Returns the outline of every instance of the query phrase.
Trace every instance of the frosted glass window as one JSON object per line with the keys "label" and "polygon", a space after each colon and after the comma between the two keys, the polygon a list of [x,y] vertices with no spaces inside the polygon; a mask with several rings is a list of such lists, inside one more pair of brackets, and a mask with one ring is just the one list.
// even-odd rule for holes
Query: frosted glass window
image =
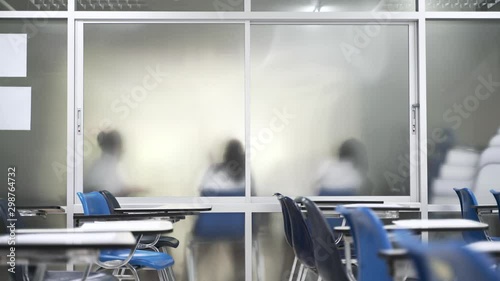
{"label": "frosted glass window", "polygon": [[67,6],[68,0],[2,0],[0,3],[0,10],[15,11],[67,11]]}
{"label": "frosted glass window", "polygon": [[496,12],[500,10],[500,6],[499,2],[495,1],[483,0],[436,0],[426,0],[426,10],[431,11],[449,11],[474,12],[478,12],[487,11]]}
{"label": "frosted glass window", "polygon": [[[361,25],[254,25],[251,29],[252,42],[251,47],[251,159],[255,182],[253,187],[259,196],[270,196],[277,191],[291,195],[409,195],[409,167],[408,163],[409,145],[409,102],[408,27],[404,25],[365,26]],[[358,34],[370,30],[375,32],[361,45]]]}
{"label": "frosted glass window", "polygon": [[69,148],[67,144],[67,20],[53,20],[39,21],[30,19],[16,20],[1,19],[0,24],[0,34],[11,33],[16,34],[25,33],[29,27],[27,46],[28,62],[27,77],[20,77],[0,78],[0,87],[31,88],[31,130],[17,131],[6,131],[0,130],[0,181],[7,182],[7,166],[16,166],[18,192],[16,193],[18,205],[66,205],[67,169],[74,164],[67,162],[67,152]]}
{"label": "frosted glass window", "polygon": [[479,203],[495,203],[489,189],[498,187],[500,183],[498,179],[500,158],[498,147],[500,143],[500,97],[499,93],[500,79],[500,40],[499,21],[464,21],[429,21],[427,31],[427,57],[428,133],[428,156],[429,194],[431,203],[445,203],[458,204],[458,198],[452,189],[468,187],[472,189],[478,198]]}
{"label": "frosted glass window", "polygon": [[86,11],[243,11],[243,6],[244,0],[212,0],[208,1],[204,0],[126,0],[105,0],[101,1],[89,0],[72,0],[76,2],[75,6],[77,10]]}
{"label": "frosted glass window", "polygon": [[354,11],[415,11],[416,7],[416,1],[412,0],[388,0],[384,1],[364,0],[355,0],[353,1],[347,0],[271,0],[251,0],[252,11],[277,11],[300,12],[331,12]]}
{"label": "frosted glass window", "polygon": [[[244,75],[244,28],[242,24],[86,24],[85,28],[84,57],[84,134],[86,142],[84,164],[84,187],[86,191],[97,189],[108,189],[121,195],[146,196],[198,196],[203,190],[210,189],[218,196],[229,190],[244,197]],[[97,139],[100,132],[109,133],[114,130],[118,131],[122,149],[119,159],[104,155]],[[234,173],[225,173],[228,166],[234,169]],[[228,146],[233,153],[225,157]],[[238,165],[231,162],[226,159],[233,159]],[[234,146],[228,145],[232,139]]]}

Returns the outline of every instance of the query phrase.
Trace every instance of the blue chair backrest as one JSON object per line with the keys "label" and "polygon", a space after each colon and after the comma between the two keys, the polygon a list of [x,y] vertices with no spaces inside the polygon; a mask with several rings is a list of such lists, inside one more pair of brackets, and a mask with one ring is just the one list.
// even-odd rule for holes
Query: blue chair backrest
{"label": "blue chair backrest", "polygon": [[244,238],[245,230],[245,213],[201,213],[199,215],[194,228],[194,235],[199,238],[210,240],[241,240]]}
{"label": "blue chair backrest", "polygon": [[273,195],[277,196],[278,199],[281,207],[284,225],[284,229],[286,241],[290,247],[294,247],[292,245],[292,240],[291,227],[290,218],[288,214],[288,211],[285,204],[283,200],[284,196],[280,193],[276,193]]}
{"label": "blue chair backrest", "polygon": [[314,255],[316,264],[316,268],[321,278],[326,281],[349,281],[349,280],[343,266],[341,256],[335,242],[335,237],[324,216],[314,202],[307,198],[302,197],[296,199],[303,203],[307,211],[307,220],[309,221],[311,238],[314,248]]}
{"label": "blue chair backrest", "polygon": [[[471,190],[467,188],[457,189],[459,188],[453,188],[459,198],[461,209],[462,218],[465,219],[477,221],[480,221],[479,217],[476,211],[472,206],[477,205],[477,201],[475,196]],[[469,243],[481,241],[486,241],[487,237],[484,231],[463,231],[462,235],[465,241]]]}
{"label": "blue chair backrest", "polygon": [[496,281],[500,280],[500,276],[491,268],[495,263],[483,254],[474,252],[463,246],[463,243],[453,243],[424,245],[406,233],[402,234],[396,233],[396,240],[399,246],[408,250],[408,254],[415,266],[420,281],[452,280],[457,281],[469,281],[473,280],[490,281]]}
{"label": "blue chair backrest", "polygon": [[[491,261],[484,255],[473,251],[464,247],[458,247],[455,245],[450,246],[434,247],[427,250],[426,255],[427,260],[434,263],[437,260],[448,264],[453,271],[453,277],[447,280],[462,281],[478,280],[485,281],[496,281],[500,280],[500,276],[493,271],[492,267],[495,263]],[[439,275],[434,270],[433,273],[434,281]],[[436,267],[430,267],[434,269]]]}
{"label": "blue chair backrest", "polygon": [[392,281],[386,261],[379,257],[379,251],[392,248],[386,232],[380,219],[368,208],[345,208],[340,206],[335,209],[346,218],[347,222],[350,227],[356,249],[358,261],[358,280],[361,281],[373,280],[375,275],[377,281]]}
{"label": "blue chair backrest", "polygon": [[[492,189],[490,191],[494,197],[496,201],[498,209],[500,210],[500,196],[500,192]],[[499,219],[500,217],[500,211],[499,212]]]}
{"label": "blue chair backrest", "polygon": [[76,192],[82,204],[85,215],[110,215],[111,213],[107,202],[103,195],[96,191],[91,192],[87,193]]}
{"label": "blue chair backrest", "polygon": [[303,265],[309,268],[315,268],[315,264],[314,251],[313,244],[309,229],[305,219],[301,211],[295,201],[289,197],[283,196],[283,201],[287,209],[290,220],[292,243],[292,247],[297,258]]}
{"label": "blue chair backrest", "polygon": [[[206,240],[234,240],[238,241],[244,239],[245,231],[245,213],[200,213],[195,224],[193,233],[198,238]],[[211,197],[221,196],[230,197],[234,197],[245,196],[245,188],[234,188],[236,189],[218,191],[220,190],[203,189],[200,196]]]}
{"label": "blue chair backrest", "polygon": [[119,208],[121,207],[115,196],[110,192],[106,190],[102,190],[98,192],[101,193],[107,202],[110,212],[110,213],[114,214],[115,212],[115,208]]}

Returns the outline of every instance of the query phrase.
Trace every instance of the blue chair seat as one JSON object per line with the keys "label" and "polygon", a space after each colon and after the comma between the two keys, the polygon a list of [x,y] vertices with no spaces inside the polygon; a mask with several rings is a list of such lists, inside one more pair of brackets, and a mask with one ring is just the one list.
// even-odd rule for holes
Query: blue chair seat
{"label": "blue chair seat", "polygon": [[[180,243],[179,240],[173,237],[167,236],[161,236],[155,246],[159,248],[163,247],[167,247],[176,248],[178,247]],[[143,244],[149,244],[153,242],[156,237],[155,235],[145,235],[141,240],[142,245]]]}
{"label": "blue chair seat", "polygon": [[[455,191],[460,201],[462,218],[475,221],[480,222],[479,216],[473,206],[478,204],[475,196],[473,192],[468,188],[464,188],[460,189],[458,188],[454,188],[454,192]],[[462,236],[467,243],[471,243],[476,242],[492,240],[492,237],[488,237],[482,229],[477,231],[466,231],[462,232]]]}
{"label": "blue chair seat", "polygon": [[489,236],[489,239],[492,241],[500,241],[500,237],[497,237]]}
{"label": "blue chair seat", "polygon": [[245,215],[242,213],[203,213],[198,215],[198,218],[194,228],[194,234],[197,239],[206,240],[229,240],[238,241],[244,239],[244,233]]}
{"label": "blue chair seat", "polygon": [[[194,227],[193,233],[197,240],[214,241],[240,241],[244,240],[245,230],[245,213],[200,213]],[[228,190],[215,190],[208,188],[203,188],[200,196],[208,197],[219,196],[232,197],[245,196],[245,187],[238,187]]]}
{"label": "blue chair seat", "polygon": [[[143,250],[136,250],[133,257],[129,263],[134,266],[144,266],[158,270],[161,270],[174,264],[173,258],[169,255],[164,253],[160,253]],[[117,260],[125,260],[129,256],[130,250],[125,249],[123,250],[102,250],[100,256],[100,260],[104,262],[108,261]]]}

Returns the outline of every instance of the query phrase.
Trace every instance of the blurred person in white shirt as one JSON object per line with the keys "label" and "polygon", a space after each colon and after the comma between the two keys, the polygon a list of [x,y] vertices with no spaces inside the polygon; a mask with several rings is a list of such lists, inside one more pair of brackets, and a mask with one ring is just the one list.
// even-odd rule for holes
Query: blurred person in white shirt
{"label": "blurred person in white shirt", "polygon": [[368,176],[368,160],[366,148],[360,141],[352,138],[343,142],[338,151],[338,160],[330,159],[322,163],[319,169],[316,179],[314,183],[314,187],[318,195],[323,196],[342,196],[357,195],[361,194],[366,195],[371,195],[373,188],[372,183]]}
{"label": "blurred person in white shirt", "polygon": [[123,153],[123,141],[120,133],[115,130],[107,132],[103,131],[98,134],[97,138],[101,151],[101,155],[91,166],[84,180],[85,192],[102,190],[106,190],[118,197],[122,197],[132,195],[144,191],[142,188],[130,186],[120,160]]}

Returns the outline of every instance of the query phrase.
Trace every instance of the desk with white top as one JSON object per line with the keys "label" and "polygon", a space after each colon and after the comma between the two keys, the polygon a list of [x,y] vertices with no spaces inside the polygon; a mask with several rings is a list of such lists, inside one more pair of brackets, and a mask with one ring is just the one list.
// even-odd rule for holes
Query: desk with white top
{"label": "desk with white top", "polygon": [[[65,258],[74,259],[84,259],[89,265],[84,273],[86,277],[90,271],[90,265],[97,257],[98,251],[95,249],[108,248],[128,248],[132,249],[130,254],[133,254],[138,247],[143,234],[154,234],[158,235],[173,231],[173,224],[168,221],[152,220],[140,221],[137,220],[133,221],[101,221],[89,223],[84,223],[80,228],[66,229],[22,229],[16,230],[16,248],[26,249],[30,255],[31,260],[41,259],[35,275],[35,280],[43,280],[43,275],[45,274],[46,262],[50,257],[56,260]],[[9,236],[3,236],[0,241],[3,242],[3,250],[10,250],[11,245],[8,245]],[[133,237],[132,233],[139,234],[138,240]],[[74,250],[81,250],[75,254]],[[70,252],[65,254],[65,250]]]}
{"label": "desk with white top", "polygon": [[[8,265],[11,261],[14,266],[21,266],[31,264],[37,264],[33,280],[38,281],[44,280],[48,263],[53,263],[87,264],[85,272],[71,272],[72,276],[84,280],[89,276],[92,264],[98,260],[99,250],[105,248],[122,248],[131,249],[137,244],[136,240],[130,232],[94,232],[76,231],[72,232],[65,229],[60,229],[61,232],[47,231],[32,233],[17,233],[14,238],[9,235],[4,235],[0,236],[0,261]],[[67,279],[68,273],[61,272]],[[11,244],[13,240],[16,244]]]}
{"label": "desk with white top", "polygon": [[18,233],[23,234],[30,233],[74,233],[97,232],[130,232],[136,234],[159,234],[173,232],[173,225],[170,221],[154,220],[133,220],[131,221],[106,221],[86,222],[81,227],[70,229],[20,229],[15,232]]}
{"label": "desk with white top", "polygon": [[[480,222],[462,219],[434,219],[430,220],[413,219],[409,220],[397,220],[393,221],[393,225],[385,225],[384,229],[388,231],[406,229],[418,233],[425,232],[462,231],[484,230],[488,229],[488,225]],[[346,226],[335,227],[334,230],[342,234],[344,239],[344,247],[346,263],[346,270],[352,281],[353,279],[352,269],[350,264],[352,259],[350,246],[353,241],[352,237],[350,234],[350,228]],[[395,251],[388,251],[379,253],[390,262],[390,268],[394,269],[393,262],[398,259],[406,258],[404,251]]]}
{"label": "desk with white top", "polygon": [[176,204],[171,204],[156,206],[140,206],[117,208],[115,210],[115,214],[107,215],[93,215],[75,214],[73,218],[75,226],[79,226],[81,222],[90,221],[112,221],[135,220],[141,220],[153,218],[162,219],[167,219],[173,222],[176,222],[184,218],[189,215],[197,215],[202,212],[211,211],[213,206],[206,204]]}

